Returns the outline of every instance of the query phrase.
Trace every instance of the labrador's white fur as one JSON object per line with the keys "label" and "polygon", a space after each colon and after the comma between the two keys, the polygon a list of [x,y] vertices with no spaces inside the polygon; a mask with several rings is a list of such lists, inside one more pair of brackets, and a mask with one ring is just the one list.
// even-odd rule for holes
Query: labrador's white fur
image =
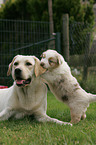
{"label": "labrador's white fur", "polygon": [[10,75],[11,72],[14,82],[13,86],[9,87],[11,88],[4,89],[0,89],[0,120],[6,120],[12,116],[13,116],[17,119],[23,118],[25,115],[29,115],[34,114],[37,121],[44,122],[48,121],[55,122],[57,123],[67,125],[65,124],[71,125],[71,124],[66,122],[60,121],[56,119],[50,117],[46,114],[47,104],[47,89],[45,84],[41,81],[40,77],[37,77],[36,79],[36,73],[38,73],[38,69],[40,64],[39,58],[38,60],[35,56],[26,56],[18,55],[14,57],[12,62],[9,65],[8,75]]}
{"label": "labrador's white fur", "polygon": [[72,123],[76,123],[80,121],[82,117],[82,119],[84,119],[86,118],[86,114],[85,113],[87,109],[87,108],[91,102],[96,102],[96,95],[91,94],[86,92],[86,91],[81,88],[75,77],[72,76],[70,68],[61,55],[54,50],[47,50],[42,54],[41,65],[44,69],[45,67],[47,71],[43,74],[41,76],[44,80],[49,86],[50,89],[57,98],[58,99],[61,101],[65,103],[69,106],[71,114],[71,121]]}

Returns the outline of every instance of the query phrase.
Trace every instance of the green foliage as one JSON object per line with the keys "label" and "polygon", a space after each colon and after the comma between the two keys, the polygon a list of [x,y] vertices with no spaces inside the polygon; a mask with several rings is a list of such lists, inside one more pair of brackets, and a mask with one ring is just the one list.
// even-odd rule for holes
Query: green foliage
{"label": "green foliage", "polygon": [[90,0],[90,6],[88,3],[87,6],[85,9],[85,11],[84,22],[86,22],[90,24],[94,24],[94,20],[95,16],[94,18],[93,6],[93,2],[94,1]]}
{"label": "green foliage", "polygon": [[31,16],[31,20],[40,21],[48,21],[48,14],[47,1],[45,0],[46,1],[40,0],[29,0],[28,3],[29,9],[28,10]]}
{"label": "green foliage", "polygon": [[7,19],[15,19],[30,20],[38,21],[42,20],[46,21],[47,20],[48,22],[48,14],[47,5],[47,1],[37,0],[13,0],[13,1],[12,0],[8,1],[7,1],[5,5],[3,5],[1,9],[3,10],[0,13],[0,18]]}
{"label": "green foliage", "polygon": [[58,24],[56,25],[56,29],[57,31],[61,31],[60,21],[61,23],[62,21],[62,16],[63,14],[68,13],[71,21],[73,20],[81,22],[82,21],[84,21],[84,15],[82,6],[80,2],[80,0],[75,1],[77,0],[55,0],[53,4],[54,19],[54,21],[57,21],[54,23]]}
{"label": "green foliage", "polygon": [[[5,2],[7,3],[0,8],[0,18],[15,19],[21,19],[34,20],[36,21],[41,20],[48,21],[48,1],[46,0],[10,0]],[[90,0],[90,4],[86,5],[82,5],[81,2],[81,0],[54,0],[53,3],[53,12],[54,22],[56,26],[56,31],[58,31],[60,27],[60,24],[62,17],[63,14],[68,13],[71,21],[87,22],[92,23],[94,21],[93,8],[93,2],[94,1]]]}
{"label": "green foliage", "polygon": [[30,18],[30,16],[28,12],[28,1],[24,0],[19,0],[17,1],[13,0],[15,1],[10,0],[12,1],[7,1],[5,5],[3,7],[3,14],[1,18],[8,19],[26,19]]}
{"label": "green foliage", "polygon": [[81,22],[86,22],[92,24],[93,24],[94,20],[93,8],[93,4],[92,0],[90,1],[90,5],[89,3],[86,7],[86,5],[82,5],[81,2],[81,0],[67,0],[69,1],[65,0],[55,0],[53,4],[54,20],[55,24],[58,24],[56,25],[55,26],[56,31],[61,31],[61,27],[60,24],[62,21],[62,15],[66,13],[68,13],[69,14],[70,22],[74,21]]}

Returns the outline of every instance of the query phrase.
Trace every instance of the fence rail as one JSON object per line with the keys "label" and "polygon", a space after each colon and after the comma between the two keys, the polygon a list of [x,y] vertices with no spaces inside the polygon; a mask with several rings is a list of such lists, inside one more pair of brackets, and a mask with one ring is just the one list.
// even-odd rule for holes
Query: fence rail
{"label": "fence rail", "polygon": [[51,38],[49,39],[37,42],[33,44],[31,44],[18,48],[17,47],[14,51],[22,50],[23,49],[35,46],[49,42],[53,40],[55,40],[55,38]]}

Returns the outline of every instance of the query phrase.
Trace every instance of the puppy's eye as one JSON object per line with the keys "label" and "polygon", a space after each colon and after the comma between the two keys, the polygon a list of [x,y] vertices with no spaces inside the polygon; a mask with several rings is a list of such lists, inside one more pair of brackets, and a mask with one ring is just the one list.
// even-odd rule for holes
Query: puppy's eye
{"label": "puppy's eye", "polygon": [[44,58],[45,58],[44,54],[43,54],[39,57]]}
{"label": "puppy's eye", "polygon": [[17,62],[15,62],[14,65],[16,66],[20,63]]}
{"label": "puppy's eye", "polygon": [[49,60],[49,63],[53,63],[53,61],[51,60]]}
{"label": "puppy's eye", "polygon": [[33,65],[29,62],[26,62],[27,67],[28,66]]}

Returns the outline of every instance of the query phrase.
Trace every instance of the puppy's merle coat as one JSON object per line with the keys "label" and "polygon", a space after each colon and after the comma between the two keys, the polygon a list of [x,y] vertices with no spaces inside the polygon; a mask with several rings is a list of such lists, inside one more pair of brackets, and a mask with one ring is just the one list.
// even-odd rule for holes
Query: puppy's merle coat
{"label": "puppy's merle coat", "polygon": [[41,66],[46,69],[46,72],[41,75],[41,76],[45,82],[49,85],[49,87],[52,92],[56,97],[56,98],[65,103],[69,106],[71,114],[71,121],[72,123],[76,123],[80,121],[82,117],[82,119],[84,119],[86,118],[86,114],[85,113],[87,109],[87,108],[91,102],[96,102],[96,95],[91,94],[86,92],[86,91],[81,88],[75,77],[73,77],[71,73],[70,68],[61,55],[54,50],[47,50],[40,56],[42,57],[41,62]]}

